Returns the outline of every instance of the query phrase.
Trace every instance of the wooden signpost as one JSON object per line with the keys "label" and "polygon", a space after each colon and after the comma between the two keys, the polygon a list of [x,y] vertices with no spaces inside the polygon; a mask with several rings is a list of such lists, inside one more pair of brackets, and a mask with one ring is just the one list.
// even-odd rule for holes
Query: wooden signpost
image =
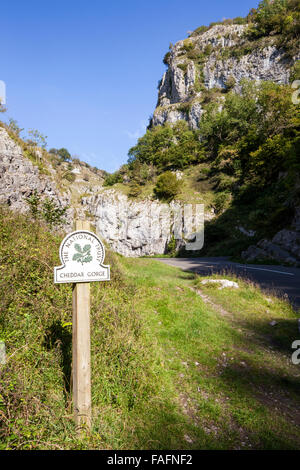
{"label": "wooden signpost", "polygon": [[73,283],[73,304],[72,337],[73,344],[72,351],[73,405],[75,423],[79,431],[84,428],[89,430],[91,426],[91,366],[90,343],[90,282],[99,281],[106,281],[110,280],[110,267],[103,265],[105,254],[105,249],[100,239],[91,231],[89,222],[79,220],[75,222],[75,231],[67,235],[62,242],[60,246],[60,257],[62,265],[54,268],[54,283]]}

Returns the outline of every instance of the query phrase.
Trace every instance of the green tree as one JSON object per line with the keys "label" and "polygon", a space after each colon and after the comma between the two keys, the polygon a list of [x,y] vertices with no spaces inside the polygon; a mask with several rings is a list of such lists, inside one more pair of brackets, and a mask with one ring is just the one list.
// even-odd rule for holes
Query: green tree
{"label": "green tree", "polygon": [[30,196],[26,198],[26,201],[29,207],[30,213],[32,217],[35,222],[40,218],[40,208],[41,198],[37,191],[35,190]]}
{"label": "green tree", "polygon": [[51,229],[54,227],[59,227],[65,223],[65,215],[68,208],[67,206],[63,207],[58,206],[56,202],[50,198],[46,198],[42,200],[41,196],[36,190],[29,196],[25,200],[29,207],[30,213],[34,221],[44,220],[48,224]]}
{"label": "green tree", "polygon": [[71,160],[71,154],[69,152],[66,148],[59,148],[61,149],[57,150],[57,155],[62,159],[60,160],[66,161],[66,162]]}
{"label": "green tree", "polygon": [[24,129],[19,127],[18,122],[15,120],[11,118],[9,118],[9,120],[8,129],[18,136],[19,137],[21,133]]}
{"label": "green tree", "polygon": [[281,32],[284,24],[283,19],[286,15],[287,11],[287,0],[262,0],[256,10],[255,19],[257,31],[259,35],[266,35],[272,33],[277,33]]}
{"label": "green tree", "polygon": [[118,183],[122,183],[123,182],[123,178],[119,171],[116,172],[111,174],[107,174],[104,181],[103,185],[106,186],[112,186]]}
{"label": "green tree", "polygon": [[167,171],[159,176],[155,187],[154,192],[158,199],[165,200],[163,201],[169,202],[174,199],[179,192],[180,188],[180,182],[177,178],[175,174],[170,171]]}
{"label": "green tree", "polygon": [[27,141],[30,145],[38,146],[42,148],[46,148],[47,144],[47,136],[44,135],[37,130],[35,129],[30,129],[28,132],[28,133],[30,137]]}
{"label": "green tree", "polygon": [[43,218],[50,228],[51,229],[54,227],[58,227],[64,224],[65,222],[65,216],[67,209],[67,207],[61,207],[56,204],[57,203],[52,200],[53,199],[47,198],[42,202],[41,213]]}
{"label": "green tree", "polygon": [[141,163],[152,164],[161,172],[169,170],[183,169],[200,161],[203,157],[203,150],[199,140],[199,134],[195,131],[191,130],[185,121],[179,121],[174,124],[167,124],[148,129],[145,135],[139,139],[137,144],[129,150],[129,165],[138,160]]}

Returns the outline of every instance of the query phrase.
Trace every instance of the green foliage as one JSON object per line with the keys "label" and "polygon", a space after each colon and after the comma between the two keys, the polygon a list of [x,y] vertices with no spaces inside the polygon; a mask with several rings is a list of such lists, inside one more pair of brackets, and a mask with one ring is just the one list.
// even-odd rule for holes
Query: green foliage
{"label": "green foliage", "polygon": [[21,132],[25,129],[21,128],[20,128],[17,121],[11,118],[9,118],[9,120],[8,129],[19,137],[20,137]]}
{"label": "green foliage", "polygon": [[36,221],[39,219],[40,215],[40,206],[41,200],[40,196],[37,192],[36,189],[30,196],[26,198],[26,201],[29,207],[32,218]]}
{"label": "green foliage", "polygon": [[[296,165],[296,149],[298,140],[299,112],[296,106],[292,103],[290,87],[277,85],[270,82],[263,82],[259,84],[243,81],[241,95],[231,92],[227,94],[223,108],[219,110],[217,104],[210,104],[200,123],[200,132],[213,159],[215,168],[238,177],[252,183],[263,184],[268,181],[272,182],[279,172]],[[264,158],[264,151],[269,150]],[[273,155],[267,158],[267,154]]]}
{"label": "green foliage", "polygon": [[175,256],[177,251],[176,248],[177,247],[176,240],[173,234],[170,240],[167,245],[167,254],[169,254],[171,256]]}
{"label": "green foliage", "polygon": [[189,39],[185,39],[183,42],[183,46],[182,46],[185,51],[188,52],[194,49],[195,48],[195,44]]}
{"label": "green foliage", "polygon": [[71,183],[75,181],[76,179],[76,175],[70,171],[66,172],[63,173],[63,178],[70,182]]}
{"label": "green foliage", "polygon": [[268,185],[268,183],[275,180],[279,173],[284,169],[288,169],[287,163],[290,168],[295,166],[297,164],[298,156],[296,152],[296,148],[290,139],[280,134],[275,135],[275,136],[268,138],[265,142],[261,144],[257,150],[250,153],[249,171],[252,182],[262,185]]}
{"label": "green foliage", "polygon": [[[71,154],[69,152],[66,148],[62,148],[58,149],[54,148],[49,149],[49,153],[56,156],[60,158],[60,160],[64,162],[68,162],[72,160]],[[81,163],[80,162],[77,158],[77,163]]]}
{"label": "green foliage", "polygon": [[69,161],[71,160],[71,156],[69,152],[66,148],[62,148],[58,150],[57,149],[57,154],[61,159],[61,160],[65,161]]}
{"label": "green foliage", "polygon": [[231,200],[231,194],[227,192],[219,192],[221,193],[217,193],[214,200],[214,206],[216,214],[220,214],[226,209],[227,209]]}
{"label": "green foliage", "polygon": [[106,176],[103,185],[106,186],[112,186],[118,183],[122,183],[123,179],[123,178],[119,171],[114,172],[116,173],[108,174]]}
{"label": "green foliage", "polygon": [[248,31],[248,36],[253,39],[265,36],[272,35],[278,36],[277,46],[280,47],[284,46],[290,55],[294,55],[299,49],[300,27],[300,6],[298,0],[263,0],[260,3],[256,11],[255,9],[252,16],[253,20],[253,23]]}
{"label": "green foliage", "polygon": [[206,45],[203,52],[205,52],[203,53],[207,56],[211,55],[212,52],[214,48],[213,47],[211,43],[210,43]]}
{"label": "green foliage", "polygon": [[191,36],[194,36],[202,34],[208,30],[210,28],[207,26],[203,25],[199,27],[196,30],[191,33]]}
{"label": "green foliage", "polygon": [[231,90],[236,85],[236,81],[234,77],[232,75],[228,77],[225,84],[226,88],[226,90]]}
{"label": "green foliage", "polygon": [[187,70],[188,64],[187,62],[183,62],[185,63],[181,63],[176,66],[184,72],[185,75]]}
{"label": "green foliage", "polygon": [[44,135],[37,130],[33,129],[31,129],[28,131],[29,139],[27,139],[27,141],[30,145],[34,145],[38,146],[42,148],[46,148],[47,144],[47,136]]}
{"label": "green foliage", "polygon": [[139,160],[132,160],[134,161],[130,162],[126,170],[126,173],[131,183],[135,183],[137,185],[145,185],[147,182],[152,181],[156,173],[155,169],[152,164],[148,165],[148,164],[144,162],[144,163]]}
{"label": "green foliage", "polygon": [[[262,0],[259,4],[257,9],[252,8],[249,13],[245,18],[241,17],[237,17],[233,19],[226,19],[222,21],[210,23],[209,27],[203,25],[189,35],[193,37],[201,34],[216,25],[222,24],[223,25],[237,24],[244,25],[248,24],[249,26],[246,33],[246,37],[252,41],[255,41],[260,38],[271,36],[276,36],[277,41],[276,43],[278,47],[284,47],[290,56],[296,55],[299,49],[300,29],[300,8],[298,0]],[[250,44],[247,51],[245,47],[232,48],[232,53],[237,57],[244,55],[253,49],[253,45]]]}
{"label": "green foliage", "polygon": [[287,9],[287,0],[262,0],[259,5],[256,11],[255,18],[256,26],[255,30],[257,35],[265,36],[270,33],[282,32],[283,24],[282,18],[286,15]]}
{"label": "green foliage", "polygon": [[292,82],[296,80],[300,80],[300,60],[297,60],[291,70],[290,82],[292,83]]}
{"label": "green foliage", "polygon": [[50,228],[57,227],[63,225],[65,221],[65,216],[67,209],[67,207],[60,207],[52,200],[48,198],[44,198],[46,199],[42,202],[41,214],[46,223],[48,224]]}
{"label": "green foliage", "polygon": [[[72,417],[71,361],[72,357],[72,286],[68,284],[57,285],[53,283],[53,266],[59,265],[59,245],[62,240],[39,226],[34,227],[31,220],[0,207],[0,291],[6,295],[0,295],[0,338],[6,343],[7,363],[1,365],[0,388],[0,449],[5,450],[152,449],[237,448],[246,435],[248,448],[299,449],[299,432],[290,423],[290,416],[277,409],[278,402],[270,402],[270,395],[285,397],[284,406],[292,410],[299,410],[298,369],[290,363],[290,347],[297,324],[297,315],[286,302],[266,295],[254,286],[238,280],[240,288],[233,290],[212,288],[201,284],[201,279],[191,279],[190,275],[155,261],[140,259],[124,259],[107,250],[105,263],[111,265],[111,282],[91,284],[91,342],[93,427],[89,434],[78,437]],[[230,314],[224,316],[212,305],[207,306],[192,288],[200,288]],[[197,412],[197,427],[191,410],[191,417],[180,402],[183,395]],[[203,433],[203,426],[218,426],[218,433]],[[224,364],[224,354],[230,359],[220,373],[220,365]],[[270,321],[277,320],[277,328],[270,328]],[[185,440],[187,434],[193,441],[192,445]],[[199,367],[205,368],[205,374],[199,374]],[[237,433],[231,426],[238,423]]]}
{"label": "green foliage", "polygon": [[[142,317],[144,310],[135,304],[146,295],[124,272],[119,258],[106,249],[105,263],[111,265],[111,281],[107,283],[91,283],[91,332],[93,427],[90,435],[78,438],[72,416],[71,362],[72,358],[72,284],[57,285],[53,283],[53,267],[59,265],[59,247],[61,240],[27,218],[0,207],[0,291],[5,294],[0,296],[0,338],[5,342],[8,359],[5,365],[1,364],[0,389],[0,449],[11,450],[79,449],[146,448],[154,437],[153,449],[165,434],[166,423],[182,425],[170,379],[163,366],[164,357],[157,348],[157,342],[147,328],[147,317]],[[168,446],[174,435],[173,429],[163,445]],[[180,430],[175,432],[179,442],[181,435]],[[148,300],[153,301],[153,290]],[[155,423],[155,435],[153,429],[153,418]]]}
{"label": "green foliage", "polygon": [[139,139],[137,145],[130,149],[128,154],[130,164],[137,160],[142,163],[151,164],[157,168],[159,172],[176,169],[181,169],[198,162],[203,158],[203,154],[202,149],[197,132],[190,129],[185,121],[179,121],[173,125],[167,124],[163,126],[157,126],[151,129],[148,129],[145,135]]}
{"label": "green foliage", "polygon": [[163,63],[168,66],[170,62],[171,54],[171,53],[169,50],[165,55],[163,59]]}
{"label": "green foliage", "polygon": [[188,114],[191,108],[192,104],[190,101],[186,101],[181,103],[177,106],[177,110],[186,114]]}
{"label": "green foliage", "polygon": [[139,196],[141,193],[141,188],[140,184],[135,181],[131,182],[133,183],[130,183],[128,195],[129,195],[129,197],[135,198]]}
{"label": "green foliage", "polygon": [[247,20],[248,22],[247,18],[243,17],[235,17],[233,20],[233,24],[236,24],[243,25],[247,24]]}
{"label": "green foliage", "polygon": [[178,181],[176,175],[170,171],[167,171],[159,176],[154,190],[155,195],[160,199],[168,202],[174,199],[179,192],[180,188],[180,181]]}
{"label": "green foliage", "polygon": [[42,200],[40,195],[35,190],[32,195],[31,195],[25,199],[29,207],[30,213],[34,221],[42,220],[48,224],[51,230],[54,227],[59,227],[65,223],[65,215],[68,208],[67,206],[63,207],[59,207],[56,202],[48,198]]}
{"label": "green foliage", "polygon": [[295,206],[300,203],[299,184],[300,163],[299,159],[300,149],[300,125],[299,106],[293,104],[291,97],[293,90],[290,86],[276,84],[269,82],[254,83],[246,81],[241,83],[241,94],[236,94],[232,91],[227,92],[221,110],[218,103],[209,102],[200,122],[200,132],[210,165],[209,178],[217,192],[213,204],[219,217],[206,225],[206,242],[203,253],[207,255],[233,254],[237,255],[255,241],[232,231],[232,220],[239,220],[241,225],[249,226],[256,231],[257,240],[266,237],[270,238],[279,230],[287,226],[292,220]]}

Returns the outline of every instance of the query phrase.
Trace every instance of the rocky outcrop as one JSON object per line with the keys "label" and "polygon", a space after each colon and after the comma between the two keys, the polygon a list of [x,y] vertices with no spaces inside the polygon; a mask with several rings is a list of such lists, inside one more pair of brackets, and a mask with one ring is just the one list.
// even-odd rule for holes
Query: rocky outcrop
{"label": "rocky outcrop", "polygon": [[[56,201],[59,206],[64,207],[70,204],[70,194],[60,194],[53,179],[49,176],[41,174],[37,166],[32,163],[29,159],[24,156],[21,147],[10,137],[5,129],[0,126],[0,203],[8,205],[12,210],[16,210],[20,212],[24,212],[28,211],[28,205],[26,202],[26,198],[33,194],[35,191],[43,197],[48,197]],[[67,212],[68,225],[72,220],[72,208]],[[40,156],[37,152],[37,162]]]}
{"label": "rocky outcrop", "polygon": [[129,199],[126,195],[118,193],[114,190],[109,190],[92,197],[83,198],[82,202],[83,208],[87,207],[94,217],[98,234],[108,243],[113,250],[123,255],[135,257],[149,255],[162,254],[166,252],[168,244],[174,236],[177,241],[177,247],[185,244],[184,237],[186,241],[194,239],[192,234],[203,225],[201,207],[189,205],[183,206],[179,203],[163,204],[151,200],[137,201]]}
{"label": "rocky outcrop", "polygon": [[[174,236],[177,240],[177,247],[185,243],[183,239],[189,242],[189,237],[202,223],[201,214],[188,205],[184,208],[178,203],[162,204],[157,201],[148,200],[140,201],[130,200],[126,195],[118,193],[114,190],[106,190],[99,186],[99,194],[92,193],[88,196],[80,197],[80,206],[68,208],[65,230],[72,230],[74,217],[83,218],[88,218],[96,224],[97,233],[109,244],[114,251],[126,256],[137,256],[159,254],[165,253],[169,242]],[[38,166],[25,156],[22,147],[12,139],[4,128],[0,127],[0,204],[6,204],[13,210],[20,212],[25,212],[29,210],[26,198],[36,192],[43,198],[48,197],[56,202],[61,207],[69,206],[71,202],[71,193],[58,191],[55,181],[55,170],[51,167],[47,168],[47,175],[40,172]],[[181,172],[177,172],[178,180],[182,177]],[[37,161],[43,157],[37,153]]]}
{"label": "rocky outcrop", "polygon": [[300,208],[298,208],[294,220],[290,229],[284,229],[280,231],[273,237],[271,241],[266,239],[260,240],[257,245],[252,245],[242,253],[242,258],[249,262],[254,261],[259,261],[271,259],[295,266],[300,266]]}
{"label": "rocky outcrop", "polygon": [[[283,50],[277,49],[272,38],[265,38],[265,42],[258,47],[243,51],[245,25],[217,25],[200,34],[193,34],[187,39],[177,42],[171,49],[167,57],[168,67],[160,83],[157,106],[152,119],[152,126],[161,125],[167,122],[175,123],[179,120],[186,120],[192,128],[197,128],[204,112],[203,105],[203,96],[208,90],[229,88],[228,82],[238,93],[242,78],[254,80],[269,80],[279,83],[289,83],[291,65],[295,59],[287,59]],[[175,238],[178,246],[185,243],[199,227],[198,215],[190,209],[186,210],[178,203],[164,204],[148,199],[141,201],[131,200],[125,195],[112,190],[102,190],[103,177],[99,173],[94,180],[79,163],[71,172],[77,179],[78,186],[75,191],[77,199],[76,217],[89,218],[95,222],[98,234],[117,252],[126,256],[135,256],[161,254],[165,253],[169,242]],[[56,200],[61,207],[71,204],[71,192],[59,190],[55,182],[56,172],[54,167],[49,167],[47,174],[41,173],[37,165],[26,157],[18,143],[11,139],[4,128],[0,127],[0,203],[8,204],[12,209],[24,212],[28,209],[25,199],[35,191],[44,196]],[[300,215],[290,229],[281,231],[271,240],[261,240],[257,246],[252,246],[242,254],[246,260],[273,258],[296,265],[300,262]],[[71,229],[75,212],[75,208],[69,208],[66,229]],[[246,236],[253,236],[254,232],[238,227]],[[205,214],[206,220],[211,219],[213,213]],[[37,150],[37,162],[43,155]]]}
{"label": "rocky outcrop", "polygon": [[[180,119],[184,119],[188,121],[192,128],[196,128],[203,112],[201,103],[203,91],[215,88],[226,89],[229,79],[238,92],[241,79],[247,79],[256,81],[269,80],[277,83],[288,84],[290,76],[290,69],[293,64],[300,56],[294,57],[293,59],[287,58],[284,50],[276,48],[271,37],[265,39],[264,43],[250,51],[243,51],[243,46],[246,40],[243,36],[246,25],[215,25],[207,31],[176,43],[170,50],[168,60],[168,68],[160,83],[157,106],[153,115],[152,126],[161,125],[167,122],[173,123]],[[185,112],[181,110],[182,103],[186,103]]]}

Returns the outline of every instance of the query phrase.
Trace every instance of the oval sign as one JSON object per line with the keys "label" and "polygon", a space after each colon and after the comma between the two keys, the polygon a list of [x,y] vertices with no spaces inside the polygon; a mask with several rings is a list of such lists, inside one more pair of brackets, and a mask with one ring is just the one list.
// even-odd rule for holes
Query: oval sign
{"label": "oval sign", "polygon": [[71,233],[65,237],[60,246],[60,258],[62,265],[54,268],[54,283],[74,283],[83,282],[106,281],[110,280],[110,266],[103,265],[105,254],[105,249],[103,244],[99,238],[92,232],[85,230],[79,230]]}

